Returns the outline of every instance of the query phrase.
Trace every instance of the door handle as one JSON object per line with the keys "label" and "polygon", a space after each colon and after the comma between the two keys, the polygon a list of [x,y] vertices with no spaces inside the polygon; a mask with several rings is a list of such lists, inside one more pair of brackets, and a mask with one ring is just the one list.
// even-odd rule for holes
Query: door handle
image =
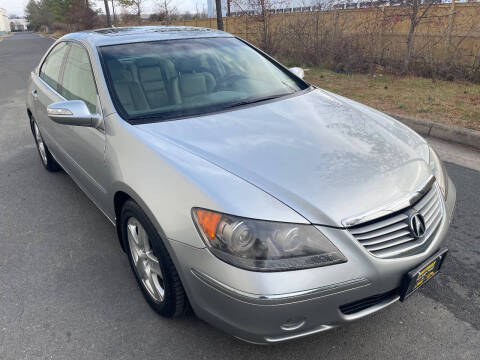
{"label": "door handle", "polygon": [[33,89],[31,93],[35,101],[38,97],[38,93],[36,89]]}

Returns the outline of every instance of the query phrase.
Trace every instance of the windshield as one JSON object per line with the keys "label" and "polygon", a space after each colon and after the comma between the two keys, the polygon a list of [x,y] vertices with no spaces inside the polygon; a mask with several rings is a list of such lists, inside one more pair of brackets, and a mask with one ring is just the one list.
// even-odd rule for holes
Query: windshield
{"label": "windshield", "polygon": [[135,119],[155,121],[218,111],[242,105],[287,95],[305,89],[308,85],[290,74],[249,46],[235,38],[201,38],[124,44],[100,47],[103,65],[116,106],[121,115],[135,124]]}

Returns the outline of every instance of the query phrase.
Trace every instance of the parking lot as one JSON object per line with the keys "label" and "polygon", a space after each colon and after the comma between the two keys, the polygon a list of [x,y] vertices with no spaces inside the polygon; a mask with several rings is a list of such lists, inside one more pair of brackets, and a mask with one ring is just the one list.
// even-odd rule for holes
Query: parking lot
{"label": "parking lot", "polygon": [[0,359],[304,359],[394,359],[479,359],[480,352],[480,152],[457,145],[430,140],[445,162],[447,169],[457,188],[457,208],[450,231],[448,245],[450,252],[441,274],[404,303],[398,303],[370,317],[331,331],[273,346],[256,346],[242,342],[213,328],[192,315],[177,320],[167,320],[156,315],[145,302],[129,267],[127,258],[121,250],[113,227],[65,173],[48,173],[42,168],[29,127],[25,104],[27,78],[51,43],[51,39],[28,33],[12,35],[0,41]]}

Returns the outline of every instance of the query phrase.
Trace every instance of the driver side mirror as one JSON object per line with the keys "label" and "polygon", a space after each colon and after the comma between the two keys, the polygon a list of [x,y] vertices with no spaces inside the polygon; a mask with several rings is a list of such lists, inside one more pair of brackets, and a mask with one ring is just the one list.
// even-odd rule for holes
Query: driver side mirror
{"label": "driver side mirror", "polygon": [[305,74],[304,71],[304,69],[299,67],[291,67],[293,68],[289,68],[289,71],[293,73],[295,75],[301,79],[303,79]]}
{"label": "driver side mirror", "polygon": [[100,125],[102,117],[98,114],[91,114],[85,102],[81,100],[72,100],[68,101],[58,102],[50,104],[47,108],[47,113],[51,120],[57,123],[67,125],[91,127],[97,128]]}

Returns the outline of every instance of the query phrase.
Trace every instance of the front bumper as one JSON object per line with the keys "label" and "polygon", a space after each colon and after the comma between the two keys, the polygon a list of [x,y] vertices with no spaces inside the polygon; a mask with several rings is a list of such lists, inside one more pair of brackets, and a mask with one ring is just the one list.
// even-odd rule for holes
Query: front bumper
{"label": "front bumper", "polygon": [[[191,304],[197,316],[217,327],[245,341],[262,344],[275,343],[321,332],[358,319],[373,313],[397,301],[400,297],[394,290],[400,287],[404,275],[426,259],[443,246],[449,225],[452,218],[457,193],[453,184],[449,178],[448,196],[445,206],[446,211],[438,231],[428,247],[423,253],[403,258],[381,259],[373,256],[355,240],[347,230],[321,227],[321,231],[330,238],[349,261],[345,263],[324,267],[294,271],[263,273],[247,271],[229,265],[216,258],[206,248],[198,249],[174,240],[169,242],[178,269]],[[363,299],[370,299],[365,303],[373,305],[361,308],[355,312],[345,311],[343,306]],[[377,301],[371,301],[373,295]]]}

